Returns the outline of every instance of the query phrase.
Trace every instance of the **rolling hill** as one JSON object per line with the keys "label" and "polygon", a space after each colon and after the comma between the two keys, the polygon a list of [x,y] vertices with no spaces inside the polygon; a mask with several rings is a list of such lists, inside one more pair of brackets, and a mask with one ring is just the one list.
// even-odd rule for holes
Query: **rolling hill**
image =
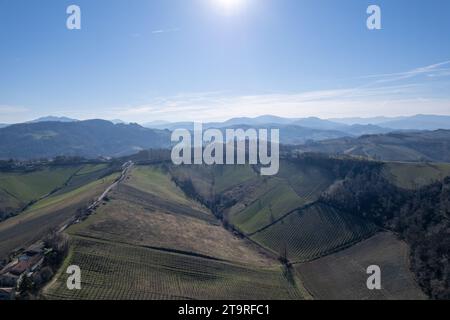
{"label": "rolling hill", "polygon": [[173,182],[169,173],[162,166],[136,166],[131,172],[127,180],[110,194],[108,203],[96,210],[96,214],[85,221],[68,229],[71,240],[71,250],[65,264],[78,264],[83,270],[83,290],[78,292],[66,290],[67,274],[61,273],[53,283],[43,291],[48,299],[216,299],[224,300],[233,299],[301,299],[308,295],[300,283],[287,277],[276,260],[267,256],[248,241],[239,238],[224,229],[218,219],[206,208],[192,199],[188,198]]}
{"label": "rolling hill", "polygon": [[50,158],[58,156],[77,156],[89,158],[106,157],[117,157],[132,154],[144,149],[170,147],[170,132],[147,129],[135,124],[128,125],[122,124],[115,125],[110,122],[102,120],[88,120],[90,121],[66,122],[42,122],[12,125],[0,130],[0,159],[29,159]]}
{"label": "rolling hill", "polygon": [[301,152],[309,152],[348,155],[378,160],[391,161],[409,161],[422,162],[426,161],[437,162],[450,162],[450,130],[438,130],[436,131],[400,132],[378,135],[368,135],[357,138],[346,138],[315,142],[308,143],[297,148]]}

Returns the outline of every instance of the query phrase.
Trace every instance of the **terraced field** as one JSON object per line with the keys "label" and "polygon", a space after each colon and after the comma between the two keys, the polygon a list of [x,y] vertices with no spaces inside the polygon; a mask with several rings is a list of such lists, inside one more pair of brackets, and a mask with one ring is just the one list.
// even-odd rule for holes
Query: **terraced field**
{"label": "terraced field", "polygon": [[450,164],[426,163],[388,163],[384,165],[383,172],[384,177],[397,186],[401,188],[413,190],[433,183],[444,179],[445,177],[450,176]]}
{"label": "terraced field", "polygon": [[94,300],[111,299],[211,299],[215,300],[242,299],[300,299],[302,296],[300,291],[284,277],[281,267],[263,270],[217,260],[198,257],[146,248],[73,237],[70,256],[66,263],[80,266],[82,273],[82,289],[77,291],[69,291],[66,286],[67,276],[63,273],[58,277],[57,281],[44,291],[44,295],[50,299],[90,299]]}
{"label": "terraced field", "polygon": [[371,236],[377,230],[375,226],[358,218],[346,213],[340,212],[330,207],[320,204],[316,204],[310,207],[291,214],[282,220],[255,234],[251,238],[269,250],[281,256],[285,255],[293,263],[308,261],[321,257],[346,247]]}
{"label": "terraced field", "polygon": [[[328,299],[339,300],[350,299],[354,300],[385,299],[427,299],[414,280],[414,276],[410,270],[408,246],[402,241],[397,239],[394,234],[382,232],[350,248],[317,260],[296,266],[297,271],[306,287],[311,293],[315,299]],[[367,278],[366,269],[372,265],[378,265],[381,269],[381,276],[382,290],[368,291],[366,284]]]}

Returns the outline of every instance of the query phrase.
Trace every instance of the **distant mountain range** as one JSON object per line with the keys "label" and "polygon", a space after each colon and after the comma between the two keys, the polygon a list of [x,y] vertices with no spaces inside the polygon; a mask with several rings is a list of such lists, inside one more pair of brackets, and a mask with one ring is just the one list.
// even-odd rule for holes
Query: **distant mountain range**
{"label": "distant mountain range", "polygon": [[[367,118],[352,118],[332,119],[326,120],[314,117],[306,118],[285,118],[268,115],[254,118],[234,118],[224,122],[215,122],[203,124],[206,128],[221,128],[239,125],[254,126],[269,125],[294,125],[302,127],[323,130],[337,130],[352,135],[385,133],[397,130],[429,130],[450,129],[450,116],[428,115],[419,115],[408,117],[403,117],[389,118],[385,117]],[[192,129],[194,123],[190,122],[183,122],[173,123],[162,121],[155,121],[155,122],[144,124],[144,127],[173,130],[179,128],[185,128]]]}
{"label": "distant mountain range", "polygon": [[[263,116],[255,118],[236,118],[223,122],[212,122],[203,124],[204,129],[213,128],[221,129],[228,128],[280,128],[283,143],[297,143],[290,138],[293,136],[301,141],[311,140],[317,140],[315,137],[319,131],[323,131],[323,136],[328,137],[358,136],[364,134],[371,134],[386,133],[393,130],[373,125],[347,125],[317,118],[306,118],[298,119],[282,118],[274,116]],[[146,123],[145,127],[156,129],[167,129],[171,131],[178,129],[184,129],[193,130],[194,122],[182,122],[174,123],[162,122]]]}
{"label": "distant mountain range", "polygon": [[[204,124],[204,128],[222,128],[240,125],[251,126],[274,125],[294,125],[306,128],[325,130],[332,130],[344,132],[351,135],[356,135],[385,133],[397,130],[429,130],[450,129],[450,116],[434,115],[418,115],[405,117],[344,118],[322,119],[316,117],[302,118],[286,118],[268,115],[252,118],[235,118],[222,122],[212,122]],[[181,128],[193,129],[193,122],[178,122],[160,121],[158,120],[142,124],[143,127],[162,130],[167,129],[172,131]],[[79,120],[66,117],[48,116],[27,122],[27,123],[50,122],[75,122]],[[125,124],[128,123],[119,119],[115,119],[110,121],[115,124]],[[8,126],[11,124],[0,124],[0,128]]]}
{"label": "distant mountain range", "polygon": [[432,115],[417,115],[409,117],[401,117],[389,118],[385,117],[365,118],[354,118],[332,119],[328,119],[334,122],[343,124],[352,125],[356,124],[365,125],[370,124],[392,129],[399,130],[429,130],[450,129],[450,116]]}
{"label": "distant mountain range", "polygon": [[145,128],[135,124],[130,125],[118,124],[102,120],[90,120],[88,121],[62,122],[36,122],[13,125],[0,129],[0,159],[28,159],[49,158],[57,156],[80,156],[88,158],[107,157],[115,157],[132,154],[144,149],[170,147],[170,132]]}
{"label": "distant mountain range", "polygon": [[[213,128],[224,129],[262,129],[280,129],[281,143],[287,145],[300,145],[299,150],[304,151],[354,155],[386,160],[413,161],[450,161],[449,152],[449,130],[416,132],[423,128],[433,130],[437,127],[450,128],[450,117],[418,115],[418,116],[393,119],[383,118],[374,118],[378,125],[364,123],[370,120],[352,119],[360,124],[349,124],[315,118],[305,118],[293,119],[268,116],[253,118],[235,118],[224,122],[208,123],[204,124],[204,129]],[[81,121],[63,117],[45,117],[26,123],[6,126],[0,129],[0,159],[23,159],[48,158],[61,155],[94,158],[102,156],[113,157],[129,155],[144,149],[157,148],[167,148],[171,146],[170,131],[181,128],[193,129],[193,122],[173,123],[158,121],[148,125],[152,128],[146,128],[137,124],[127,124],[119,120],[113,122],[102,120]]]}

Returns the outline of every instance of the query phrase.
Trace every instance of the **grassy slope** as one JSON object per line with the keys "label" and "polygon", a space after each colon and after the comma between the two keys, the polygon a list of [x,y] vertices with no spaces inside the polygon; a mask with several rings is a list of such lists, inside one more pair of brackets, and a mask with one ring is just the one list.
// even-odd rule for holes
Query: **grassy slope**
{"label": "grassy slope", "polygon": [[[206,209],[189,199],[176,187],[167,174],[157,167],[135,167],[130,178],[111,195],[111,201],[105,206],[99,209],[96,214],[81,224],[72,227],[68,230],[74,242],[73,246],[75,254],[70,257],[70,262],[81,265],[88,280],[83,284],[86,289],[77,293],[64,290],[65,276],[64,273],[46,292],[49,298],[130,299],[170,299],[179,298],[202,299],[294,299],[302,297],[302,290],[286,278],[279,264],[256,251],[254,247],[223,229]],[[201,215],[186,211],[186,207],[203,212]],[[113,274],[106,270],[116,270]]]}
{"label": "grassy slope", "polygon": [[387,179],[400,188],[409,189],[414,189],[422,187],[444,179],[445,177],[450,176],[450,164],[426,163],[388,163],[384,165],[383,174]]}
{"label": "grassy slope", "polygon": [[249,194],[228,211],[229,220],[233,225],[246,234],[251,234],[263,228],[296,209],[307,205],[317,200],[321,193],[333,183],[332,174],[314,166],[308,165],[301,166],[284,160],[281,164],[279,173],[276,177],[265,179],[260,177],[256,178],[255,183],[258,186],[247,193]]}
{"label": "grassy slope", "polygon": [[193,205],[193,201],[187,198],[183,192],[176,187],[174,183],[170,180],[169,176],[163,173],[160,168],[156,167],[140,166],[133,169],[131,176],[127,184],[149,194],[164,198],[173,202],[185,205]]}
{"label": "grassy slope", "polygon": [[[81,166],[64,166],[62,167],[51,167],[27,173],[9,172],[1,172],[0,175],[0,198],[0,208],[19,209],[33,200],[37,200],[58,188],[63,186],[66,181],[83,167]],[[8,208],[8,204],[13,206]]]}
{"label": "grassy slope", "polygon": [[208,201],[213,201],[215,196],[231,188],[231,189],[250,180],[258,179],[258,175],[254,171],[249,165],[223,166],[187,166],[171,166],[170,171],[171,175],[180,181],[190,180],[199,196]]}
{"label": "grassy slope", "polygon": [[224,166],[218,166],[214,168],[214,193],[219,194],[226,190],[235,186],[246,182],[257,177],[256,173],[249,165],[231,166],[228,165]]}
{"label": "grassy slope", "polygon": [[281,218],[282,216],[295,209],[304,205],[305,203],[285,181],[272,179],[270,183],[272,186],[269,191],[264,194],[243,210],[231,216],[230,220],[238,229],[247,234],[250,234],[268,225],[277,219]]}
{"label": "grassy slope", "polygon": [[[316,299],[353,299],[357,300],[376,299],[422,299],[426,298],[415,282],[414,276],[409,269],[409,257],[407,244],[397,239],[392,233],[381,233],[350,248],[317,260],[296,266],[296,270],[304,281],[303,282]],[[367,289],[366,283],[368,276],[365,270],[372,265],[377,265],[381,268],[382,291],[371,291]]]}

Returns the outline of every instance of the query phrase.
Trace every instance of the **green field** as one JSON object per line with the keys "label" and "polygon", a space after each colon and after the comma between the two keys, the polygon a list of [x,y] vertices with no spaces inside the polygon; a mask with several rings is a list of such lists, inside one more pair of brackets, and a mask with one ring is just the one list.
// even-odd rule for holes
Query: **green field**
{"label": "green field", "polygon": [[255,234],[251,238],[276,254],[282,256],[286,255],[289,260],[294,263],[312,260],[331,253],[355,243],[370,236],[377,230],[375,226],[349,214],[343,213],[325,205],[317,204],[309,208],[294,213],[264,230]]}
{"label": "green field", "polygon": [[401,188],[408,189],[416,189],[444,179],[445,177],[450,176],[450,164],[428,163],[388,163],[384,165],[383,172],[384,177],[388,179],[392,183]]}
{"label": "green field", "polygon": [[310,165],[294,163],[287,161],[282,161],[280,167],[280,173],[276,176],[286,180],[292,188],[303,201],[306,204],[316,201],[322,192],[326,190],[334,181],[335,179],[332,173],[325,169]]}
{"label": "green field", "polygon": [[305,206],[318,200],[319,196],[332,184],[334,180],[332,174],[323,169],[310,165],[303,165],[297,164],[287,161],[282,161],[280,167],[280,172],[276,177],[268,178],[257,178],[248,190],[241,192],[246,195],[243,199],[239,199],[238,203],[227,211],[230,222],[238,229],[245,234],[250,235],[262,229],[278,220],[294,210]]}
{"label": "green field", "polygon": [[259,176],[257,174],[249,165],[226,165],[224,166],[218,166],[214,167],[214,193],[219,194],[229,189]]}
{"label": "green field", "polygon": [[24,206],[34,200],[37,200],[42,197],[61,187],[74,175],[83,167],[81,166],[62,166],[60,167],[46,167],[46,168],[30,172],[0,172],[0,210],[16,210]]}
{"label": "green field", "polygon": [[25,171],[17,172],[0,172],[0,212],[10,213],[14,213],[21,210],[31,203],[41,200],[50,195],[61,195],[77,189],[101,178],[110,175],[113,171],[109,164],[81,164],[79,165],[55,166],[46,167],[29,172]]}
{"label": "green field", "polygon": [[230,222],[243,232],[247,234],[253,233],[266,226],[295,209],[305,205],[305,201],[297,195],[293,189],[284,181],[276,179],[272,179],[269,183],[271,186],[267,192],[266,192],[243,210],[230,216]]}

